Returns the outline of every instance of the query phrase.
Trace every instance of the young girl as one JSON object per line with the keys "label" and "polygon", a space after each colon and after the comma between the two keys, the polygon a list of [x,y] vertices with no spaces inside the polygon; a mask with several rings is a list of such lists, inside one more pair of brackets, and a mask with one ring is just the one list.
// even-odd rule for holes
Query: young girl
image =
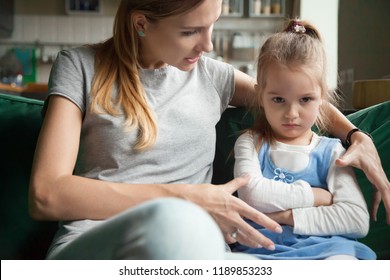
{"label": "young girl", "polygon": [[317,135],[311,128],[315,123],[321,132],[329,128],[329,104],[335,100],[335,93],[329,90],[326,83],[326,56],[318,31],[310,24],[292,19],[285,30],[270,37],[261,49],[258,61],[257,83],[255,87],[258,94],[255,101],[257,114],[254,125],[249,131],[240,136],[235,145],[235,176],[241,176],[246,173],[251,175],[250,184],[238,190],[239,197],[256,209],[265,213],[283,225],[283,234],[274,233],[251,221],[248,222],[276,243],[276,250],[272,251],[262,248],[252,248],[239,244],[235,247],[235,251],[251,253],[262,259],[376,259],[375,253],[365,245],[354,240],[365,236],[369,228],[369,214],[352,169],[348,167],[341,168],[336,166],[334,161],[345,152],[340,140]]}

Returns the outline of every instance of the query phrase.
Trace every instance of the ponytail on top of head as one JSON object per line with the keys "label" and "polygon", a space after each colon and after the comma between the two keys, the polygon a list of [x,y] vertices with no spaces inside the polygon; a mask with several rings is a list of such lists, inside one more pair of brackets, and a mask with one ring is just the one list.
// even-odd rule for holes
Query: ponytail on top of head
{"label": "ponytail on top of head", "polygon": [[304,34],[309,36],[322,42],[322,39],[320,34],[316,27],[312,24],[307,21],[303,21],[298,19],[291,19],[287,24],[284,30],[284,32],[289,32],[297,34]]}

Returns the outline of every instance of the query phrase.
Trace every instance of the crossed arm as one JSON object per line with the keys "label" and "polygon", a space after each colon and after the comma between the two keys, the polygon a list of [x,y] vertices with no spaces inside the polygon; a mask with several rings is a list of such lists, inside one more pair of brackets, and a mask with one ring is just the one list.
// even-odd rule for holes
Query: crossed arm
{"label": "crossed arm", "polygon": [[[327,179],[329,192],[319,188],[313,188],[306,182],[302,180],[289,184],[265,178],[261,172],[257,155],[256,142],[252,134],[247,132],[239,137],[235,146],[235,177],[246,173],[250,174],[251,179],[248,185],[238,190],[239,197],[258,210],[265,213],[279,223],[293,225],[295,233],[309,235],[343,235],[353,238],[361,237],[367,235],[369,224],[369,217],[365,202],[351,167],[341,168],[331,165]],[[341,144],[332,152],[332,162],[345,152]]]}

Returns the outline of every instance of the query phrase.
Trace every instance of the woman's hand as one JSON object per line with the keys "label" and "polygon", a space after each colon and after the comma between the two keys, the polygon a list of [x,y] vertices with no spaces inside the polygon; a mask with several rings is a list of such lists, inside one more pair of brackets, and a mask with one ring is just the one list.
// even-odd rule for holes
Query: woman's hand
{"label": "woman's hand", "polygon": [[368,180],[372,183],[374,192],[371,210],[371,216],[374,221],[376,221],[376,214],[381,200],[383,200],[386,211],[386,221],[390,226],[390,184],[383,169],[378,153],[375,146],[370,137],[362,133],[357,132],[352,135],[351,140],[352,144],[341,158],[336,161],[336,165],[341,167],[348,166],[352,166],[361,169],[366,175]]}
{"label": "woman's hand", "polygon": [[237,189],[246,185],[249,180],[249,176],[245,177],[237,178],[223,185],[204,185],[200,188],[194,188],[192,192],[187,192],[186,198],[196,203],[208,211],[215,220],[221,229],[228,244],[233,243],[237,241],[245,245],[252,247],[263,247],[274,250],[274,243],[269,239],[264,236],[246,222],[243,218],[246,218],[272,231],[278,232],[282,232],[280,225],[265,215],[254,209],[238,198],[232,195]]}

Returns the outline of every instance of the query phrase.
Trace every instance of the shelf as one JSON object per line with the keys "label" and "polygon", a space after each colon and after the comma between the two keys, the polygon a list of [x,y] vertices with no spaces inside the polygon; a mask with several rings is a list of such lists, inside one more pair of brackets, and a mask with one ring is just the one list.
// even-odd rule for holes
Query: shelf
{"label": "shelf", "polygon": [[222,3],[221,17],[228,17],[226,18],[233,17],[243,17],[244,15],[244,0],[223,0]]}
{"label": "shelf", "polygon": [[263,17],[243,18],[239,18],[235,19],[222,17],[218,20],[214,26],[214,33],[220,31],[231,32],[231,33],[243,31],[247,31],[259,33],[272,33],[280,31],[284,24],[284,18],[280,17]]}
{"label": "shelf", "polygon": [[263,17],[267,18],[278,17],[285,17],[286,12],[285,11],[285,0],[249,0],[249,17]]}
{"label": "shelf", "polygon": [[281,18],[285,17],[286,13],[285,9],[285,0],[222,0],[222,8],[221,17],[224,18],[276,18],[274,17]]}

